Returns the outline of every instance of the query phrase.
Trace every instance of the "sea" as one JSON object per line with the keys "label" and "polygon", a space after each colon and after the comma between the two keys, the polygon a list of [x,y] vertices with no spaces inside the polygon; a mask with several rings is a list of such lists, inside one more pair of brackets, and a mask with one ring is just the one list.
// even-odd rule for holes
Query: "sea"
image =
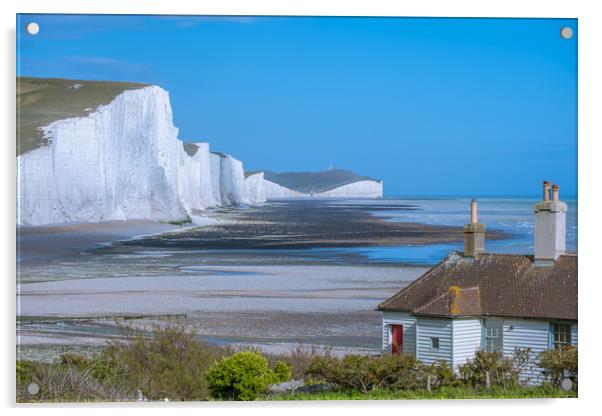
{"label": "sea", "polygon": [[[488,231],[502,231],[510,237],[502,240],[486,240],[485,252],[515,254],[534,254],[534,239],[535,219],[533,206],[540,201],[535,198],[503,198],[483,197],[478,199],[478,220],[485,225]],[[470,198],[450,198],[402,197],[386,197],[379,201],[379,209],[371,212],[374,216],[380,216],[389,221],[408,222],[437,225],[462,226],[470,221]],[[389,262],[422,265],[432,265],[437,263],[453,251],[463,251],[463,241],[454,243],[419,245],[402,245],[398,246],[345,248],[345,250],[363,256],[370,262]],[[576,199],[562,199],[567,205],[567,220],[566,239],[567,251],[576,253],[578,236],[578,205]],[[359,199],[351,202],[355,204],[365,204],[368,208],[374,201]],[[394,207],[411,205],[416,209],[400,210]],[[382,210],[382,204],[390,206],[391,210]],[[351,200],[344,200],[340,204],[350,204]],[[326,251],[339,249],[316,249]]]}

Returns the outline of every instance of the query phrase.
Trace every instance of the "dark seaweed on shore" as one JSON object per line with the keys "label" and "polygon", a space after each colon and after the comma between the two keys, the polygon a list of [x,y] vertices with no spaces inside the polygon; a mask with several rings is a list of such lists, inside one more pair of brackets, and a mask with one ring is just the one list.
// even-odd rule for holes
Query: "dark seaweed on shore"
{"label": "dark seaweed on shore", "polygon": [[[234,208],[224,213],[231,222],[213,226],[208,226],[118,243],[146,247],[216,250],[241,249],[302,249],[321,248],[414,245],[458,242],[463,240],[463,227],[443,226],[389,221],[386,215],[375,216],[371,213],[377,211],[414,210],[421,208],[410,205],[399,205],[377,202],[369,204],[347,204],[325,200],[282,200],[256,207]],[[509,238],[507,234],[497,231],[488,231],[487,238],[491,240]]]}

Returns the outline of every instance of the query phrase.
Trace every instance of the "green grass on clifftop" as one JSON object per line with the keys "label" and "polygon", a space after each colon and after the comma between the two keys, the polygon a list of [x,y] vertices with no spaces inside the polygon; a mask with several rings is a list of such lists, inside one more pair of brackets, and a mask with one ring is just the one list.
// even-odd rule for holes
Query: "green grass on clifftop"
{"label": "green grass on clifftop", "polygon": [[16,146],[17,156],[47,143],[39,128],[57,120],[73,117],[84,116],[95,110],[98,106],[109,103],[118,95],[126,90],[142,88],[147,84],[135,83],[103,81],[87,81],[47,78],[17,77],[16,84],[17,118],[17,139]]}

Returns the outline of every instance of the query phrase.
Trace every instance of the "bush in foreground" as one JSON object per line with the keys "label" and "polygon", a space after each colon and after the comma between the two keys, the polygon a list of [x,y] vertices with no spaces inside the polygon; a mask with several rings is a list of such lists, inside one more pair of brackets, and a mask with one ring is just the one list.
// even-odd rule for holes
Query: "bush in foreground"
{"label": "bush in foreground", "polygon": [[212,396],[219,399],[234,400],[255,400],[259,394],[266,392],[270,384],[287,381],[291,375],[291,368],[285,362],[278,362],[273,369],[269,368],[267,359],[258,352],[250,351],[244,351],[222,359],[211,367],[207,374],[207,378]]}
{"label": "bush in foreground", "polygon": [[133,396],[135,390],[139,388],[148,400],[161,400],[165,398],[172,400],[204,400],[208,398],[206,371],[221,355],[220,350],[208,346],[194,339],[195,334],[187,331],[181,325],[163,328],[155,327],[151,339],[140,334],[136,335],[129,334],[125,343],[115,342],[106,347],[99,356],[94,358],[90,364],[90,372],[98,380],[113,385],[121,386]]}
{"label": "bush in foreground", "polygon": [[291,367],[293,379],[299,380],[304,378],[309,367],[314,359],[331,355],[332,347],[326,346],[307,345],[299,343],[287,353],[283,354],[278,354],[262,353],[267,359],[271,366],[276,365],[277,362],[282,361],[288,364]]}
{"label": "bush in foreground", "polygon": [[543,370],[544,376],[555,385],[558,386],[565,377],[571,378],[576,389],[578,373],[578,359],[577,348],[569,347],[570,348],[553,349],[547,350],[540,353],[538,363]]}
{"label": "bush in foreground", "polygon": [[347,355],[343,358],[329,357],[318,357],[313,360],[306,373],[313,381],[325,382],[337,389],[345,389],[356,390],[364,394],[376,389],[405,390],[413,390],[426,388],[430,377],[433,388],[451,384],[456,382],[455,376],[448,365],[443,362],[438,362],[429,366],[425,365],[412,356],[408,355],[399,355],[384,354],[377,357],[372,357],[360,355]]}
{"label": "bush in foreground", "polygon": [[[128,393],[117,385],[102,382],[94,378],[90,370],[83,370],[74,365],[61,362],[51,364],[26,361],[18,361],[17,366],[17,402],[78,402],[101,401],[124,401],[128,399]],[[30,383],[36,383],[39,387],[38,394],[30,395],[25,391]]]}
{"label": "bush in foreground", "polygon": [[430,378],[430,383],[427,383],[430,388],[433,389],[448,387],[457,387],[463,385],[462,381],[458,379],[451,366],[442,360],[440,360],[433,363],[425,368],[426,376]]}
{"label": "bush in foreground", "polygon": [[489,376],[489,385],[492,387],[504,387],[517,385],[519,377],[519,371],[514,364],[513,360],[506,358],[502,358],[500,354],[496,352],[487,352],[482,350],[477,351],[473,359],[459,366],[460,379],[467,385],[478,388],[487,386],[487,379]]}
{"label": "bush in foreground", "polygon": [[[289,380],[294,369],[295,379],[305,374],[307,383],[327,383],[334,390],[312,396],[297,392],[296,399],[378,399],[556,397],[575,397],[577,392],[577,350],[573,348],[547,351],[540,354],[537,362],[531,359],[531,350],[516,351],[513,358],[502,358],[499,354],[479,351],[474,358],[460,366],[458,377],[447,363],[440,361],[428,365],[419,361],[414,356],[384,354],[375,357],[351,354],[339,359],[326,352],[300,347],[290,355],[264,355],[259,350],[236,352],[236,349],[211,347],[195,340],[194,333],[187,332],[183,326],[163,328],[155,327],[151,338],[145,333],[126,332],[126,342],[113,342],[92,358],[70,353],[64,354],[53,364],[17,361],[17,398],[18,402],[29,401],[63,402],[72,401],[125,401],[134,399],[134,391],[139,388],[149,400],[206,400],[210,397],[228,400],[254,400],[266,392],[270,384]],[[540,366],[550,384],[538,387],[520,386],[519,373],[529,369]],[[570,393],[559,390],[558,384],[566,376],[573,378],[574,388]],[[39,394],[31,396],[24,392],[31,381],[41,386]]]}

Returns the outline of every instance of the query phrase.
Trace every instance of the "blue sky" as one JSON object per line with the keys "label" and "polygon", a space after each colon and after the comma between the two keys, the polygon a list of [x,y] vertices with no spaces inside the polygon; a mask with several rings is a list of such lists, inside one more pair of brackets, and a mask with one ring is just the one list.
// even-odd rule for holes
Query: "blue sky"
{"label": "blue sky", "polygon": [[[577,194],[577,19],[499,19],[244,17],[21,15],[18,25],[18,75],[143,82],[160,85],[170,92],[176,125],[183,140],[209,141],[213,150],[227,152],[242,160],[248,170],[315,171],[334,166],[385,180],[386,195],[540,195],[540,183],[545,178],[559,184],[564,195]],[[42,29],[37,36],[28,36],[23,28],[28,21],[37,21]],[[566,40],[558,35],[564,25],[573,28],[574,38]]]}

